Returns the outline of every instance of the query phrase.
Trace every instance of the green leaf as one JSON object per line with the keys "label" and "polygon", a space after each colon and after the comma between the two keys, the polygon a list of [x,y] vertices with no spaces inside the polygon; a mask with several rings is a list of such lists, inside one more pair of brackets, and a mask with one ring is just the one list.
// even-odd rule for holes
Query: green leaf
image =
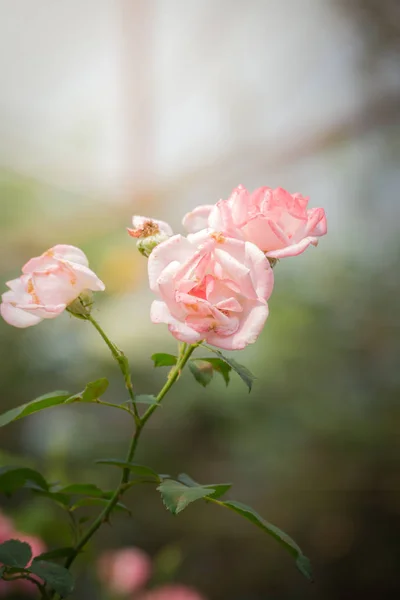
{"label": "green leaf", "polygon": [[205,357],[207,358],[198,358],[192,359],[194,362],[198,361],[207,362],[211,365],[214,370],[215,371],[221,374],[227,386],[230,380],[230,372],[232,369],[230,365],[222,359],[218,358],[211,358]]}
{"label": "green leaf", "polygon": [[68,495],[62,494],[56,491],[46,491],[34,488],[32,491],[37,495],[48,498],[49,499],[60,505],[64,508],[68,508],[70,503],[70,498]]}
{"label": "green leaf", "polygon": [[84,390],[77,394],[71,396],[68,392],[62,391],[53,392],[39,397],[26,404],[20,406],[16,408],[12,409],[0,416],[0,427],[4,426],[14,421],[48,408],[62,404],[67,404],[78,401],[87,402],[92,402],[97,400],[106,390],[109,384],[107,378],[102,378],[92,382],[88,383]]}
{"label": "green leaf", "polygon": [[65,597],[71,594],[74,588],[74,582],[72,576],[68,570],[64,567],[55,563],[49,562],[42,560],[34,559],[29,570],[42,579],[61,596]]}
{"label": "green leaf", "polygon": [[85,389],[82,394],[82,402],[90,402],[98,398],[104,394],[110,384],[106,378],[101,378],[95,381],[90,382],[86,385]]}
{"label": "green leaf", "polygon": [[135,403],[138,403],[150,405],[158,404],[157,399],[154,395],[153,395],[143,394],[145,395],[141,395],[135,396]]}
{"label": "green leaf", "polygon": [[177,515],[191,503],[199,499],[204,498],[214,492],[214,489],[203,486],[188,487],[185,485],[179,482],[171,480],[164,480],[156,489],[160,491],[164,505],[172,514]]}
{"label": "green leaf", "polygon": [[173,355],[164,353],[156,353],[151,356],[151,358],[154,362],[154,366],[156,367],[169,366],[174,366],[177,362],[177,357]]}
{"label": "green leaf", "polygon": [[32,551],[29,544],[15,539],[12,539],[0,544],[0,563],[1,563],[8,567],[24,568],[30,561],[32,557]]}
{"label": "green leaf", "polygon": [[205,387],[210,383],[213,377],[213,367],[209,364],[205,362],[199,363],[199,366],[191,361],[188,363],[189,369],[198,383]]}
{"label": "green leaf", "polygon": [[96,496],[102,497],[104,494],[104,492],[94,484],[74,484],[67,486],[58,490],[58,493],[66,495],[84,495],[93,497]]}
{"label": "green leaf", "polygon": [[6,569],[4,568],[6,567],[0,567],[0,579],[1,579]]}
{"label": "green leaf", "polygon": [[208,489],[213,492],[207,496],[213,499],[217,499],[223,496],[233,485],[229,483],[219,484],[212,484],[202,485],[195,481],[188,475],[184,473],[178,474],[178,481],[189,487],[199,487],[197,486],[203,487]]}
{"label": "green leaf", "polygon": [[217,350],[209,346],[205,346],[210,350],[215,353],[218,357],[233,369],[247,386],[250,392],[252,388],[253,383],[256,378],[246,367],[240,364],[230,357],[227,357]]}
{"label": "green leaf", "polygon": [[298,568],[306,578],[312,581],[313,579],[310,561],[303,553],[300,548],[293,539],[284,532],[261,517],[256,511],[242,503],[234,501],[217,501],[218,504],[232,510],[245,518],[263,530],[276,539],[279,543],[283,545],[290,554],[295,557],[297,566]]}
{"label": "green leaf", "polygon": [[4,467],[0,469],[0,489],[3,493],[10,494],[22,487],[32,487],[36,486],[40,489],[47,492],[49,487],[46,481],[40,473],[30,468],[16,467]]}
{"label": "green leaf", "polygon": [[73,547],[64,547],[45,552],[35,557],[35,561],[38,561],[61,558],[66,558],[72,555],[75,551]]}
{"label": "green leaf", "polygon": [[135,475],[141,477],[147,477],[151,479],[154,479],[158,482],[160,482],[160,477],[154,470],[149,467],[137,464],[114,459],[101,459],[94,461],[98,464],[104,464],[119,467],[124,469],[127,468]]}
{"label": "green leaf", "polygon": [[48,408],[64,403],[69,398],[70,394],[64,391],[55,391],[37,398],[28,403],[22,405],[16,408],[12,409],[0,416],[0,428],[14,421]]}
{"label": "green leaf", "polygon": [[74,402],[93,402],[97,400],[100,396],[104,394],[110,384],[106,378],[101,378],[99,379],[88,383],[83,391],[73,395],[66,399],[67,404]]}

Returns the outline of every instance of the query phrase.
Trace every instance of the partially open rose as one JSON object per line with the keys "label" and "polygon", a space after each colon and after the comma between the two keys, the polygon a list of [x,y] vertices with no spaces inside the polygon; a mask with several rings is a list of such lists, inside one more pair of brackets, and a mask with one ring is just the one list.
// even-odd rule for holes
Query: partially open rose
{"label": "partially open rose", "polygon": [[268,261],[264,255],[254,244],[224,237],[209,230],[204,230],[187,238],[180,235],[175,235],[155,248],[149,258],[148,267],[150,286],[152,290],[160,295],[161,299],[153,302],[151,310],[151,318],[154,323],[167,323],[172,334],[179,340],[189,343],[193,343],[204,340],[217,347],[233,350],[243,348],[248,344],[255,342],[264,325],[268,315],[267,300],[272,293],[274,278]]}
{"label": "partially open rose", "polygon": [[84,253],[78,248],[67,245],[56,245],[40,256],[33,258],[25,264],[22,270],[23,275],[6,283],[11,290],[3,293],[0,308],[0,313],[6,322],[16,327],[23,328],[37,324],[44,319],[55,318],[85,290],[102,291],[106,288],[103,283],[88,266],[88,261]]}
{"label": "partially open rose", "polygon": [[321,208],[307,209],[308,199],[298,194],[291,194],[281,188],[273,189],[266,187],[257,188],[253,193],[248,192],[243,186],[238,186],[232,193],[229,199],[220,201],[215,205],[203,205],[196,208],[184,217],[183,224],[188,231],[192,233],[207,227],[223,233],[228,236],[252,242],[258,246],[269,258],[282,258],[301,254],[310,244],[317,246],[319,237],[325,235],[327,231],[327,225],[325,211]]}

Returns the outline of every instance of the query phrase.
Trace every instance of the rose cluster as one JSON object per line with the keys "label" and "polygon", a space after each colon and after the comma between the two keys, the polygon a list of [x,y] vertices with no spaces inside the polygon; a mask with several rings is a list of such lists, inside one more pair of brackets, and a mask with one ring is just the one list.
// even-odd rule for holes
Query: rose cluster
{"label": "rose cluster", "polygon": [[[318,244],[318,238],[327,232],[325,212],[322,208],[307,209],[308,199],[297,193],[291,194],[281,188],[260,187],[251,193],[239,185],[227,200],[221,200],[214,205],[202,205],[185,215],[182,223],[188,232],[188,236],[174,235],[170,226],[165,222],[141,216],[133,216],[133,228],[127,230],[136,240],[142,254],[149,257],[148,270],[150,288],[160,298],[152,303],[151,317],[152,323],[165,323],[176,339],[191,344],[204,341],[217,347],[229,350],[241,349],[255,341],[263,328],[268,315],[268,300],[272,293],[274,282],[273,267],[278,259],[299,255],[309,246]],[[28,327],[45,319],[54,318],[66,309],[73,313],[72,305],[84,292],[105,290],[104,284],[88,266],[87,258],[80,249],[66,245],[57,245],[39,257],[31,259],[23,268],[21,276],[7,283],[10,290],[2,295],[1,314],[8,323],[17,327]]]}
{"label": "rose cluster", "polygon": [[268,300],[273,290],[274,278],[272,268],[278,259],[299,255],[310,245],[317,246],[319,237],[327,232],[325,212],[322,208],[307,209],[308,199],[298,194],[291,194],[281,188],[275,189],[262,187],[251,193],[239,185],[227,200],[221,200],[215,205],[201,205],[184,217],[183,224],[189,233],[186,238],[176,234],[155,245],[152,234],[146,235],[146,230],[167,236],[166,224],[142,217],[134,217],[134,235],[142,238],[142,245],[149,241],[149,254],[148,270],[150,287],[160,298],[152,303],[151,320],[155,323],[166,323],[171,333],[182,342],[195,343],[203,340],[217,347],[230,350],[238,350],[255,341],[263,328],[268,315]]}

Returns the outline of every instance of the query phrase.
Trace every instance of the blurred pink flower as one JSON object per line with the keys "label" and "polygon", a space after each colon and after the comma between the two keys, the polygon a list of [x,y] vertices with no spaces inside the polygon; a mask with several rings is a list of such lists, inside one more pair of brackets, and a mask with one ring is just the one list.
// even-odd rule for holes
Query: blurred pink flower
{"label": "blurred pink flower", "polygon": [[[9,539],[16,539],[27,543],[31,546],[32,554],[32,559],[46,551],[46,547],[43,541],[39,537],[26,534],[16,531],[11,520],[6,517],[0,512],[0,543],[2,543]],[[29,595],[33,595],[37,594],[37,587],[31,582],[24,580],[20,580],[13,582],[0,581],[0,598],[6,597],[15,590]]]}
{"label": "blurred pink flower", "polygon": [[14,532],[14,538],[27,543],[30,545],[32,552],[32,559],[38,556],[46,551],[46,547],[43,541],[39,537],[25,534],[18,532]]}
{"label": "blurred pink flower", "polygon": [[0,544],[11,538],[15,535],[15,532],[13,524],[11,520],[0,512]]}
{"label": "blurred pink flower", "polygon": [[141,596],[140,596],[138,600],[206,600],[204,596],[192,588],[177,584],[177,585],[172,584],[159,587],[146,592]]}
{"label": "blurred pink flower", "polygon": [[38,257],[33,258],[25,264],[22,270],[23,275],[16,279],[9,281],[6,285],[11,289],[2,295],[2,303],[0,307],[0,312],[5,321],[16,327],[23,328],[34,325],[45,319],[53,318],[57,316],[85,290],[102,291],[106,288],[103,283],[88,266],[88,260],[84,253],[78,248],[67,245],[57,245]]}
{"label": "blurred pink flower", "polygon": [[273,273],[268,261],[260,250],[253,244],[225,237],[209,230],[203,230],[186,238],[176,234],[155,248],[149,258],[148,265],[150,288],[162,298],[153,302],[151,310],[151,320],[155,323],[167,323],[170,331],[178,340],[189,343],[194,343],[203,340],[218,347],[231,350],[242,349],[248,344],[255,342],[264,325],[268,315],[267,300],[272,292],[274,280]]}
{"label": "blurred pink flower", "polygon": [[234,189],[228,200],[221,200],[215,205],[205,205],[199,206],[185,216],[182,223],[191,234],[204,228],[210,228],[227,236],[252,242],[258,246],[270,258],[282,258],[301,254],[310,244],[317,246],[319,237],[327,234],[327,223],[324,209],[320,208],[307,209],[308,199],[297,193],[291,194],[282,188],[272,189],[268,187],[261,187],[251,193],[241,185]]}
{"label": "blurred pink flower", "polygon": [[131,547],[118,550],[105,552],[100,558],[97,565],[98,576],[101,582],[112,592],[119,595],[127,595],[135,592],[141,589],[147,582],[151,575],[151,561],[147,554],[138,548]]}
{"label": "blurred pink flower", "polygon": [[[16,532],[15,539],[28,543],[31,547],[32,553],[32,559],[28,566],[30,565],[33,559],[46,551],[46,547],[43,541],[39,538],[35,536],[27,535],[23,533]],[[17,588],[25,593],[32,595],[37,594],[37,587],[32,583],[28,581],[24,580],[19,580],[14,584]],[[36,579],[40,581],[38,577]]]}

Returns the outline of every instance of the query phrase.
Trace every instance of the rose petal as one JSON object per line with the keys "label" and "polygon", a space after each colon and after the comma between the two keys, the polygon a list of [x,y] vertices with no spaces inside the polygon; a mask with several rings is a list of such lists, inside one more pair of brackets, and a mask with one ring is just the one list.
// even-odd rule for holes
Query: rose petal
{"label": "rose petal", "polygon": [[194,233],[208,227],[208,221],[211,210],[214,208],[214,205],[200,205],[190,212],[185,215],[182,221],[184,228],[190,233]]}
{"label": "rose petal", "polygon": [[316,246],[318,243],[318,239],[314,237],[308,237],[303,239],[297,243],[278,250],[267,252],[266,255],[267,257],[276,258],[283,258],[300,255],[310,244]]}
{"label": "rose petal", "polygon": [[38,324],[42,319],[32,313],[27,312],[16,307],[8,303],[3,302],[0,306],[0,313],[4,320],[9,324],[15,327],[20,328],[24,328]]}
{"label": "rose petal", "polygon": [[83,265],[88,267],[88,259],[81,249],[72,246],[59,244],[48,250],[40,256],[31,259],[23,266],[22,271],[24,273],[33,273],[34,271],[47,269],[49,267],[56,265],[59,260],[66,261]]}
{"label": "rose petal", "polygon": [[249,301],[244,305],[244,310],[241,316],[238,329],[234,334],[228,337],[219,336],[215,333],[210,333],[207,337],[207,342],[217,347],[227,350],[240,350],[255,342],[262,330],[269,313],[267,302],[259,301],[253,302]]}
{"label": "rose petal", "polygon": [[171,314],[165,302],[155,300],[152,304],[150,314],[152,322],[156,324],[161,323],[167,323],[170,331],[176,339],[191,344],[199,341],[204,338],[190,327],[174,318]]}
{"label": "rose petal", "polygon": [[175,235],[158,245],[152,252],[148,261],[148,272],[151,291],[158,292],[158,279],[165,267],[175,260],[180,264],[185,260],[191,257],[193,253],[193,247],[189,240],[180,235]]}

